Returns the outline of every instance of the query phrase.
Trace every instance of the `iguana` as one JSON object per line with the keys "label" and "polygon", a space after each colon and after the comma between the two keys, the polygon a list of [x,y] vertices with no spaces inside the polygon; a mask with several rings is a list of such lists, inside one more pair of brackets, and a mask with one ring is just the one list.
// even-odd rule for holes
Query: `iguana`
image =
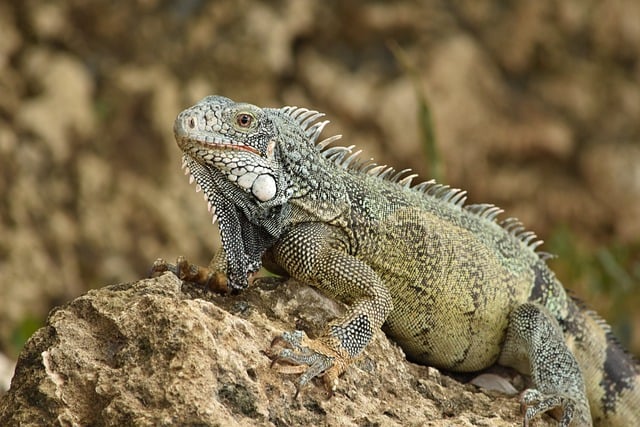
{"label": "iguana", "polygon": [[321,337],[311,340],[301,331],[285,332],[278,340],[286,344],[276,355],[280,371],[300,373],[297,383],[299,387],[322,375],[330,391],[335,389],[338,376],[359,356],[379,327],[398,343],[411,361],[457,372],[474,372],[498,363],[531,376],[532,386],[522,393],[525,426],[540,413],[553,411],[562,425],[640,425],[640,365],[617,344],[605,322],[570,298],[546,263],[546,254],[535,249],[542,243],[516,219],[496,220],[503,211],[492,204],[465,204],[466,193],[432,181],[411,185],[416,175],[364,160],[353,147],[327,147],[341,136],[318,140],[328,121],[320,121],[321,113],[300,107],[264,108],[211,95],[178,115],[174,128],[176,140],[183,153],[183,167],[206,199],[215,223],[218,219],[223,249],[205,269],[179,258],[176,266],[157,259],[153,272],[172,271],[183,279],[205,283],[216,289],[240,290],[248,286],[250,276],[262,266],[311,285],[347,304],[346,315],[329,323]]}

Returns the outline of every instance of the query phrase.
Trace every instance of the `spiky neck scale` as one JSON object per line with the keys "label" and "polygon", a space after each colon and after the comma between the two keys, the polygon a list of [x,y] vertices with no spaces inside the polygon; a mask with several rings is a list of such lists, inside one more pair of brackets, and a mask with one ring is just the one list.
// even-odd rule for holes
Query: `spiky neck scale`
{"label": "spiky neck scale", "polygon": [[330,121],[316,121],[325,114],[303,108],[291,107],[285,107],[275,110],[269,110],[273,113],[274,121],[280,122],[277,148],[282,164],[282,172],[285,177],[291,195],[289,203],[299,207],[309,214],[322,221],[330,222],[339,216],[345,214],[349,208],[349,202],[344,183],[336,172],[336,165],[327,159],[323,150],[328,144],[339,139],[342,135],[336,135],[319,142],[317,140],[323,129]]}

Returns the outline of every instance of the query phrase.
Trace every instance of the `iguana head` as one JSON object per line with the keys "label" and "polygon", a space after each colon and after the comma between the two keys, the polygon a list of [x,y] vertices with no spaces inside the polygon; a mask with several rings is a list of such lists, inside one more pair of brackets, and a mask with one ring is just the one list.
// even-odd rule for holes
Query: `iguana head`
{"label": "iguana head", "polygon": [[335,202],[345,194],[335,173],[327,170],[327,162],[320,148],[338,137],[316,144],[316,140],[327,122],[316,122],[323,114],[294,106],[277,109],[261,108],[245,103],[237,103],[221,96],[209,96],[179,114],[175,122],[174,130],[177,143],[183,152],[183,166],[197,185],[197,190],[202,190],[211,212],[219,220],[222,243],[226,253],[231,286],[237,288],[245,287],[247,274],[260,267],[260,256],[281,234],[288,224],[293,203],[302,206],[302,210],[322,219],[333,219],[344,205]]}
{"label": "iguana head", "polygon": [[174,131],[178,145],[189,158],[207,168],[213,168],[247,195],[249,200],[254,199],[256,203],[279,204],[287,200],[286,185],[281,178],[279,161],[275,152],[277,129],[262,109],[252,105],[243,103],[235,103],[227,98],[216,96],[209,96],[190,108],[180,113],[175,122]]}
{"label": "iguana head", "polygon": [[292,198],[301,199],[308,194],[310,198],[325,205],[312,210],[333,212],[339,181],[333,172],[326,170],[328,164],[322,151],[326,145],[341,136],[335,136],[318,143],[318,137],[328,121],[317,121],[323,114],[308,109],[292,107],[274,108],[262,108],[246,103],[237,103],[222,96],[209,96],[179,114],[174,125],[175,137],[185,156],[185,162],[193,174],[195,163],[227,181],[219,189],[246,210],[248,204],[258,209],[264,209],[285,204]]}

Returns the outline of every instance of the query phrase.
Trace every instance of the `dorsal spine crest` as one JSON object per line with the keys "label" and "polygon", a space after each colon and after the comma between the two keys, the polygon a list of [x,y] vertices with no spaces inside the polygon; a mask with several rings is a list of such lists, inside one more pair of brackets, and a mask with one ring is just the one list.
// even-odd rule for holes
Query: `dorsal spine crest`
{"label": "dorsal spine crest", "polygon": [[465,205],[468,192],[438,183],[433,179],[411,186],[412,182],[419,175],[410,173],[412,169],[404,169],[398,172],[392,167],[375,163],[373,159],[361,160],[362,149],[354,152],[355,145],[329,147],[330,144],[340,139],[343,135],[335,135],[318,141],[320,135],[330,120],[316,121],[326,115],[318,111],[292,106],[285,106],[279,110],[294,120],[301,128],[309,140],[326,159],[337,166],[348,171],[367,175],[396,184],[406,189],[412,190],[465,210],[482,219],[491,222],[496,222],[514,238],[520,241],[532,250],[536,252],[541,259],[545,260],[554,257],[548,253],[535,251],[544,242],[538,239],[535,233],[527,230],[517,218],[507,218],[498,223],[496,218],[505,211],[492,204],[475,204]]}

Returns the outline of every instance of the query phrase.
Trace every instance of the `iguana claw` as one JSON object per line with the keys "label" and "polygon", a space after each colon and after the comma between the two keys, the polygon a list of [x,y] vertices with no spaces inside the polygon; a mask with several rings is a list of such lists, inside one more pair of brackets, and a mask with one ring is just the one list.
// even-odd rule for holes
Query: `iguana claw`
{"label": "iguana claw", "polygon": [[[311,381],[314,378],[324,376],[334,365],[335,358],[327,355],[310,347],[319,347],[319,345],[313,345],[314,341],[308,339],[303,331],[296,330],[292,332],[286,332],[272,340],[271,348],[283,344],[289,348],[284,348],[277,352],[272,362],[272,367],[276,367],[277,371],[286,374],[301,374],[296,383],[296,392],[295,397],[297,397],[301,388]],[[324,378],[328,391],[332,396],[333,390],[333,384],[327,384],[326,380],[334,376],[330,375]],[[286,365],[279,364],[284,362]]]}
{"label": "iguana claw", "polygon": [[226,277],[221,273],[212,270],[189,262],[183,256],[177,257],[176,264],[171,264],[160,258],[156,259],[152,266],[149,277],[157,277],[166,272],[171,272],[181,280],[196,283],[204,286],[216,292],[227,293],[230,291]]}
{"label": "iguana claw", "polygon": [[[546,395],[535,389],[527,389],[522,393],[521,402],[523,408],[525,412],[523,426],[528,427],[531,420],[539,414],[549,411],[554,415],[558,415],[559,427],[568,427],[574,419],[574,414],[576,411],[576,402],[572,399],[568,397],[559,395]],[[587,425],[588,420],[585,419],[584,423],[579,425]]]}

